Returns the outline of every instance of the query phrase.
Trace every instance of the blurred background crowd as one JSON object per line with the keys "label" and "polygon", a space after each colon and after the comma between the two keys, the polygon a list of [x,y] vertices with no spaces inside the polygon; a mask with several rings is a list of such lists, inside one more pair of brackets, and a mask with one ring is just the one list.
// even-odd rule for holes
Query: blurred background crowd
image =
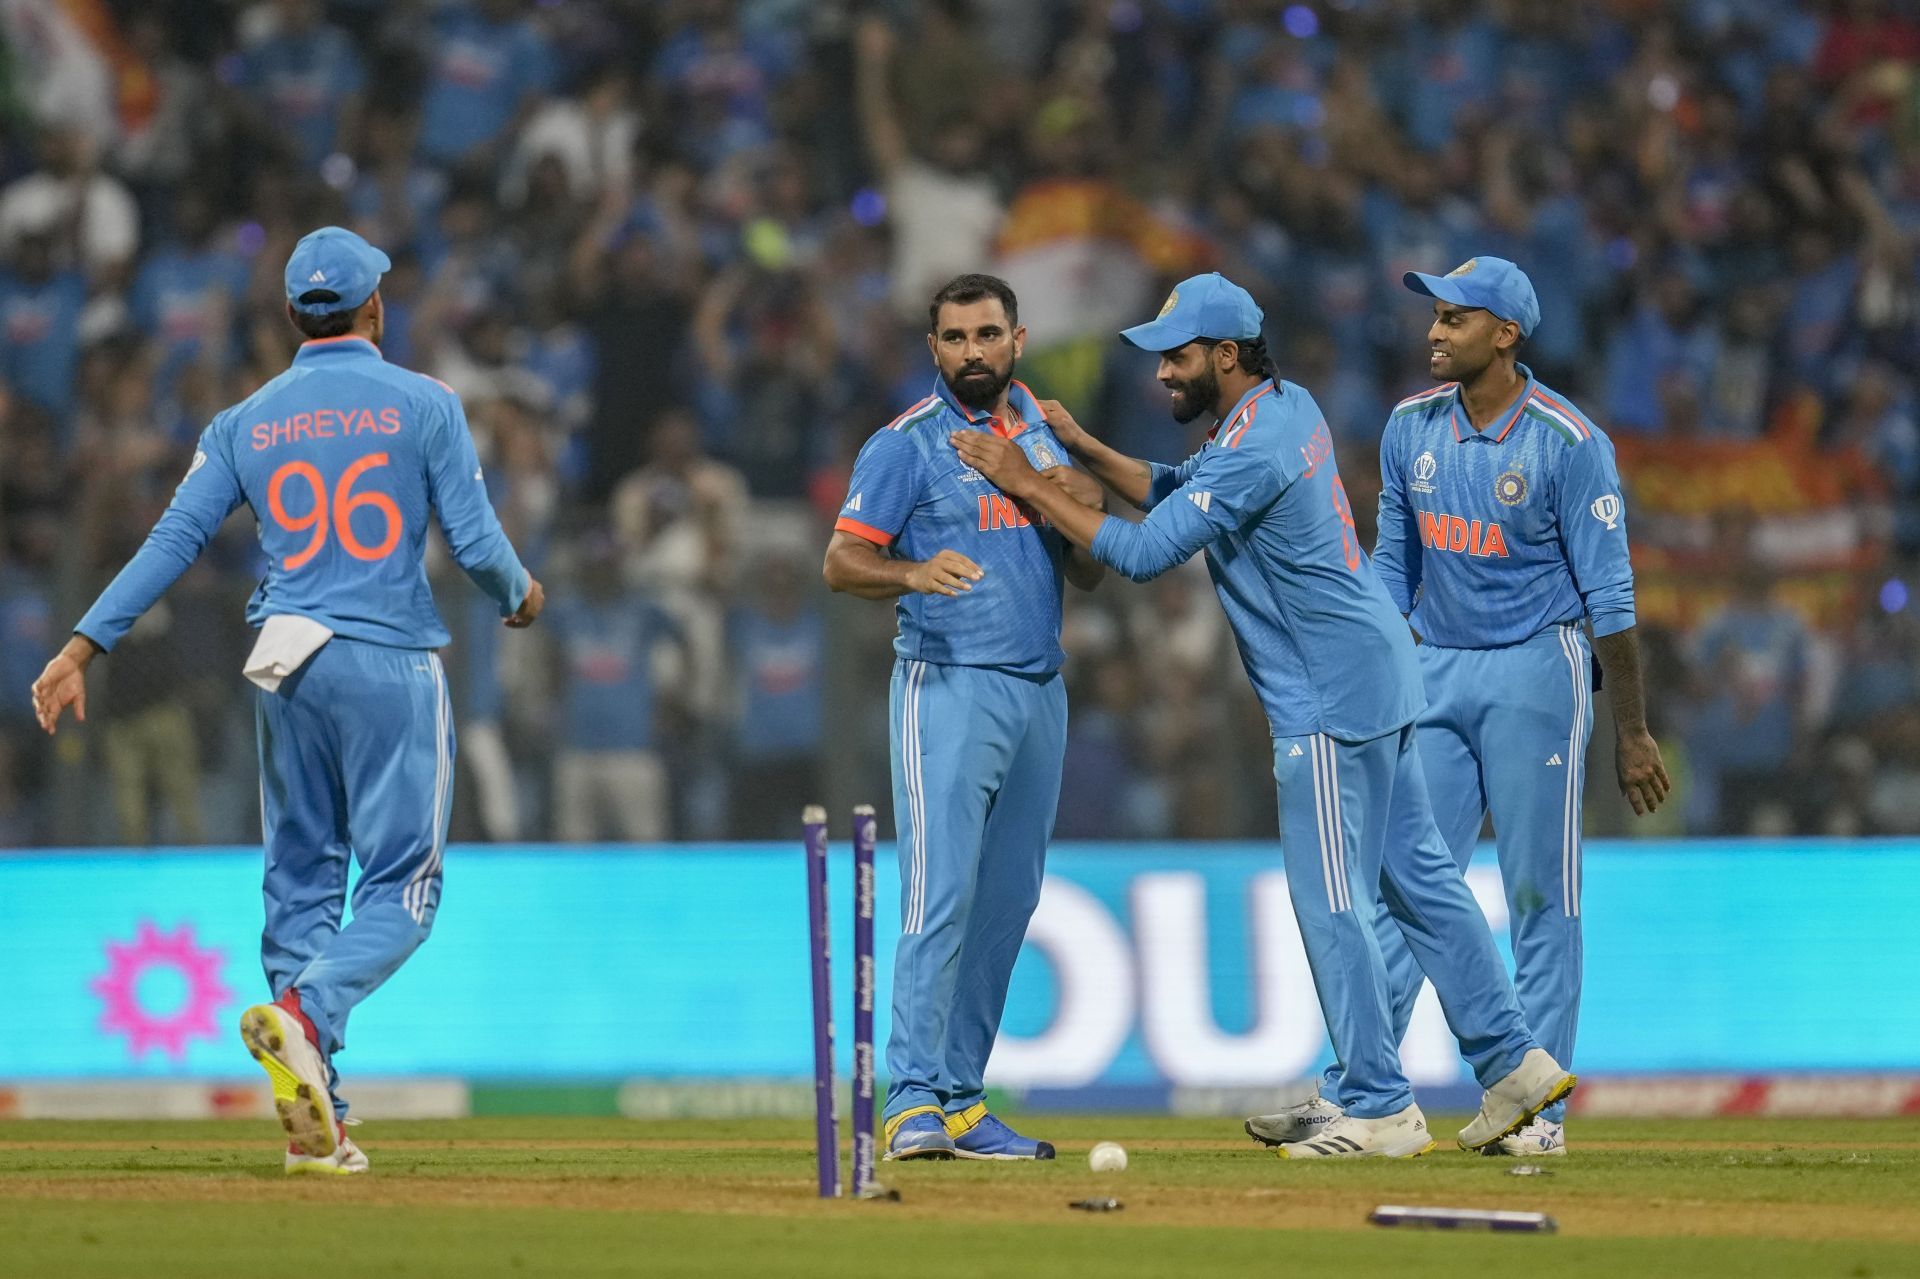
{"label": "blurred background crowd", "polygon": [[[1677,806],[1634,823],[1614,795],[1606,724],[1595,735],[1591,833],[1920,833],[1920,630],[1909,588],[1920,543],[1920,273],[1920,15],[1903,0],[544,0],[0,0],[0,845],[253,840],[258,820],[242,606],[261,569],[246,512],[97,673],[87,728],[49,741],[32,728],[27,684],[164,506],[209,418],[285,367],[296,337],[283,318],[280,267],[297,236],[328,221],[351,225],[388,251],[386,356],[463,394],[503,522],[554,602],[537,629],[507,636],[473,587],[439,565],[463,751],[456,838],[573,840],[790,836],[802,801],[888,801],[885,707],[892,609],[827,596],[818,561],[860,442],[930,388],[925,299],[953,273],[988,268],[1014,283],[1031,336],[1021,378],[1126,450],[1167,460],[1189,451],[1146,358],[1112,339],[1193,270],[1222,269],[1262,300],[1281,369],[1324,406],[1369,546],[1379,433],[1394,400],[1425,388],[1425,309],[1398,278],[1489,252],[1531,272],[1544,312],[1524,359],[1613,433],[1626,477],[1653,722],[1681,788]],[[1118,581],[1068,604],[1072,728],[1059,826],[1061,837],[1272,837],[1268,735],[1198,564],[1142,588]]]}

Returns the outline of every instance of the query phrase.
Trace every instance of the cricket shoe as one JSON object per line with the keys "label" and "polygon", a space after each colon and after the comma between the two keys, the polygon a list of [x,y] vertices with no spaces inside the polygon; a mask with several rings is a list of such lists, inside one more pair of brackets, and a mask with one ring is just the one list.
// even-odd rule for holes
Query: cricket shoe
{"label": "cricket shoe", "polygon": [[1348,1158],[1372,1157],[1409,1158],[1423,1155],[1434,1149],[1437,1144],[1432,1138],[1423,1115],[1417,1105],[1410,1105],[1401,1111],[1385,1117],[1370,1119],[1341,1114],[1325,1123],[1310,1140],[1282,1143],[1275,1152],[1284,1159]]}
{"label": "cricket shoe", "polygon": [[309,1037],[304,1018],[279,1003],[250,1006],[242,1015],[239,1032],[251,1055],[265,1070],[271,1083],[276,1112],[293,1148],[310,1157],[327,1159],[338,1149],[341,1137],[328,1087],[326,1063]]}
{"label": "cricket shoe", "polygon": [[1052,1143],[1023,1137],[986,1109],[985,1103],[977,1103],[965,1111],[944,1116],[945,1129],[953,1144],[954,1155],[963,1159],[986,1160],[1053,1160],[1057,1154]]}
{"label": "cricket shoe", "polygon": [[886,1122],[884,1132],[886,1140],[885,1160],[923,1159],[949,1160],[955,1157],[955,1146],[946,1129],[943,1112],[936,1106],[921,1106],[896,1116]]}
{"label": "cricket shoe", "polygon": [[1533,1121],[1481,1151],[1484,1156],[1508,1156],[1517,1158],[1560,1157],[1567,1154],[1564,1124],[1536,1117]]}
{"label": "cricket shoe", "polygon": [[333,1155],[322,1157],[308,1156],[291,1144],[287,1148],[284,1170],[287,1175],[308,1175],[343,1176],[364,1173],[369,1170],[369,1161],[366,1155],[341,1129],[337,1129],[337,1144]]}
{"label": "cricket shoe", "polygon": [[1485,1091],[1479,1113],[1459,1134],[1458,1144],[1466,1150],[1483,1150],[1523,1128],[1544,1108],[1568,1096],[1576,1086],[1576,1077],[1565,1070],[1542,1048],[1528,1050],[1517,1068]]}
{"label": "cricket shoe", "polygon": [[1330,1123],[1344,1116],[1340,1107],[1316,1094],[1307,1100],[1272,1114],[1254,1116],[1245,1120],[1244,1129],[1249,1136],[1267,1147],[1312,1140]]}

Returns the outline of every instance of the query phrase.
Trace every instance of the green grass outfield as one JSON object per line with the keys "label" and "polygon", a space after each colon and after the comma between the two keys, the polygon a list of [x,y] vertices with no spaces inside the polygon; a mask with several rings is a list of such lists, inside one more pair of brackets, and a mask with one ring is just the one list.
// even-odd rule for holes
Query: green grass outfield
{"label": "green grass outfield", "polygon": [[[1920,1274],[1920,1120],[1575,1121],[1575,1152],[1542,1177],[1509,1177],[1510,1162],[1445,1150],[1416,1161],[1288,1164],[1246,1141],[1232,1121],[1142,1117],[1018,1117],[1020,1128],[1058,1141],[1060,1161],[1036,1165],[966,1163],[882,1165],[882,1178],[904,1195],[900,1204],[817,1201],[808,1123],[506,1118],[366,1124],[355,1132],[375,1171],[354,1179],[290,1179],[282,1176],[271,1122],[0,1122],[0,1275],[12,1277],[287,1275],[800,1275],[860,1279],[885,1275],[1280,1275],[1478,1275],[1896,1276]],[[1382,1203],[1534,1209],[1554,1214],[1562,1229],[1551,1237],[1403,1232],[1367,1226],[1367,1210]],[[1099,1139],[1121,1140],[1133,1161],[1127,1173],[1094,1176],[1084,1152]],[[1120,1197],[1124,1211],[1099,1215],[1068,1210],[1068,1201],[1096,1194]]]}

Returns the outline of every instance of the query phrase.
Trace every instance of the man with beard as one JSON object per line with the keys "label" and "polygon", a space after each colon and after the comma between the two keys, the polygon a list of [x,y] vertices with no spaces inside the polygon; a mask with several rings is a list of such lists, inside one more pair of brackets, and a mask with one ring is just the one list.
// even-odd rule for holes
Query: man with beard
{"label": "man with beard", "polygon": [[1156,320],[1124,331],[1128,343],[1160,354],[1159,373],[1179,422],[1210,414],[1218,421],[1201,450],[1177,467],[1141,462],[1104,447],[1050,403],[1047,418],[1064,445],[1107,485],[1149,513],[1136,525],[1061,500],[1018,452],[992,436],[957,430],[950,439],[958,456],[1051,522],[1068,540],[1136,581],[1148,580],[1202,551],[1273,733],[1284,866],[1290,895],[1340,1069],[1330,1079],[1336,1110],[1278,1147],[1287,1158],[1413,1157],[1435,1146],[1399,1062],[1385,966],[1373,924],[1383,899],[1435,986],[1452,1028],[1486,1090],[1480,1112],[1458,1138],[1468,1150],[1489,1147],[1571,1090],[1574,1082],[1528,1033],[1483,915],[1434,829],[1412,729],[1424,701],[1409,631],[1359,545],[1324,418],[1306,390],[1276,378],[1261,334],[1262,312],[1246,292],[1215,272],[1179,283]]}
{"label": "man with beard", "polygon": [[1100,485],[1069,467],[1032,394],[1012,376],[1026,339],[1012,290],[997,277],[969,273],[946,284],[931,301],[928,345],[939,373],[933,392],[874,435],[862,449],[824,562],[827,585],[869,599],[897,598],[898,633],[890,701],[893,784],[901,877],[901,934],[896,955],[884,1130],[886,1158],[1053,1159],[1053,1145],[1019,1135],[986,1110],[984,1070],[1001,1019],[1014,963],[1037,900],[1060,787],[1067,721],[1060,640],[1063,578],[1091,590],[1104,574],[1096,563],[956,459],[946,440],[956,432],[1005,442],[1071,504],[1101,505]]}

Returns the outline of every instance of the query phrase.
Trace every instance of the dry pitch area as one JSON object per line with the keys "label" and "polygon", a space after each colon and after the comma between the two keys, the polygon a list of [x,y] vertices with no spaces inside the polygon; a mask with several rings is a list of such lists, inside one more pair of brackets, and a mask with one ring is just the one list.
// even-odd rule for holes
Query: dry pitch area
{"label": "dry pitch area", "polygon": [[[814,1198],[810,1127],[804,1123],[510,1119],[367,1124],[356,1131],[375,1168],[359,1179],[285,1179],[270,1124],[21,1122],[0,1124],[0,1275],[27,1277],[333,1273],[360,1276],[595,1275],[1042,1275],[1401,1274],[1852,1276],[1920,1275],[1920,1118],[1876,1121],[1728,1120],[1576,1123],[1576,1152],[1543,1177],[1510,1177],[1511,1163],[1446,1150],[1413,1162],[1287,1164],[1248,1142],[1231,1122],[1152,1117],[1019,1117],[1019,1127],[1057,1140],[1063,1157],[1053,1165],[883,1164],[882,1177],[904,1195],[901,1204],[822,1202]],[[1384,1203],[1532,1209],[1558,1217],[1557,1236],[1407,1234],[1366,1225],[1367,1210]],[[1090,1174],[1084,1152],[1101,1138],[1126,1144],[1133,1164],[1125,1174]],[[1067,1202],[1096,1194],[1120,1197],[1124,1210],[1098,1216],[1068,1209]]]}

